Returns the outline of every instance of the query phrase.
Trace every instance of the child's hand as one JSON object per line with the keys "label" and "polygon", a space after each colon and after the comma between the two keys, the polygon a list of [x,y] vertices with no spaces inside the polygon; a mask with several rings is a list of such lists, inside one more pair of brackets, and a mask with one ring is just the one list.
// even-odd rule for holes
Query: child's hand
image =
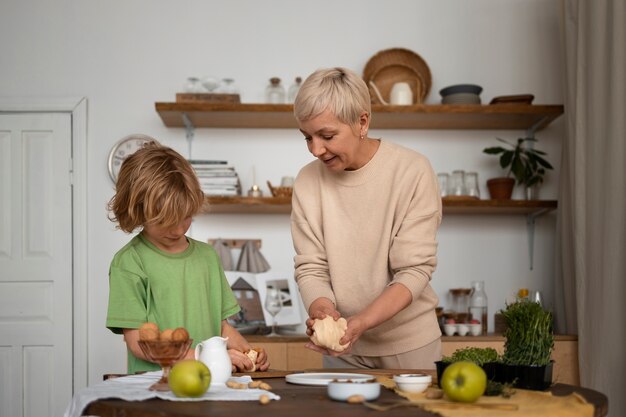
{"label": "child's hand", "polygon": [[230,357],[232,365],[232,372],[243,372],[253,369],[253,364],[249,357],[242,352],[238,350],[234,349],[228,349],[228,353]]}
{"label": "child's hand", "polygon": [[269,360],[269,358],[265,350],[261,348],[257,350],[258,353],[256,361],[256,371],[266,371],[268,370],[270,365]]}

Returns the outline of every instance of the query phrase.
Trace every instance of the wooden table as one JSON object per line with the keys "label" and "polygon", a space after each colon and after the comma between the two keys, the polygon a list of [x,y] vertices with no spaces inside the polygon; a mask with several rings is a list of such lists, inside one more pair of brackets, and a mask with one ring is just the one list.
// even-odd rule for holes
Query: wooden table
{"label": "wooden table", "polygon": [[[262,405],[255,401],[215,401],[177,402],[156,399],[138,402],[110,399],[93,402],[85,410],[83,414],[104,417],[228,417],[236,416],[273,417],[291,416],[306,417],[346,417],[382,414],[389,416],[432,417],[436,415],[415,407],[403,407],[392,409],[382,413],[368,409],[363,406],[334,401],[327,396],[325,386],[308,386],[288,384],[283,377],[264,378],[260,372],[252,378],[265,380],[272,385],[272,392],[280,395],[281,400]],[[594,390],[563,384],[555,384],[550,388],[554,395],[565,395],[575,392],[580,394],[595,407],[595,417],[605,417],[608,411],[608,398],[603,394]],[[411,372],[424,372],[413,370],[332,370],[339,372],[347,371],[383,375]],[[390,390],[381,387],[381,394],[377,402],[392,402],[400,398]],[[275,375],[281,375],[278,371]]]}

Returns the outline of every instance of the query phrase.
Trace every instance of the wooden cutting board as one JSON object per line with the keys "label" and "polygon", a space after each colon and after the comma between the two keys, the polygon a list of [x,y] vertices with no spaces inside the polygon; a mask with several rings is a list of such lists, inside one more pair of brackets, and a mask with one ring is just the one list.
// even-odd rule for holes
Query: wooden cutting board
{"label": "wooden cutting board", "polygon": [[262,372],[239,372],[231,374],[234,376],[249,376],[255,379],[260,379],[279,378],[284,377],[287,375],[298,372],[298,371],[274,370],[270,369],[270,370]]}

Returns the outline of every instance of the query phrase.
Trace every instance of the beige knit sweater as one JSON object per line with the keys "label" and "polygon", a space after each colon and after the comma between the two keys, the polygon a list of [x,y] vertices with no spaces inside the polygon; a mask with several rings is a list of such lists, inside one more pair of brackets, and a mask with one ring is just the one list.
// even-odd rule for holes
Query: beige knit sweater
{"label": "beige knit sweater", "polygon": [[381,141],[380,147],[372,159],[360,170],[335,173],[325,168],[318,159],[303,167],[295,181],[292,202],[291,227],[295,252],[295,277],[307,312],[311,302],[320,297],[330,298],[343,317],[349,317],[361,311],[383,292],[385,286],[400,283],[409,288],[414,301],[388,321],[364,333],[352,349],[352,353],[363,356],[383,356],[406,352],[426,345],[441,336],[435,313],[438,297],[430,285],[431,276],[435,268],[437,247],[436,234],[441,221],[441,203],[436,176],[428,160],[419,153],[386,141]]}

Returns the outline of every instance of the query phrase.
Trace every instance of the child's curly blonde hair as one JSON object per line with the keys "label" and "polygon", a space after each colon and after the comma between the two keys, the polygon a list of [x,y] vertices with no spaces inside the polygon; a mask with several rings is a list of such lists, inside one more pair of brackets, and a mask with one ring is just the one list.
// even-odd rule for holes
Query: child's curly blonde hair
{"label": "child's curly blonde hair", "polygon": [[128,157],[123,163],[120,169],[116,185],[116,193],[108,203],[109,219],[118,223],[118,228],[129,233],[148,224],[166,227],[173,226],[201,211],[205,202],[205,197],[194,171],[189,162],[173,149],[161,145],[155,142],[150,142]]}

